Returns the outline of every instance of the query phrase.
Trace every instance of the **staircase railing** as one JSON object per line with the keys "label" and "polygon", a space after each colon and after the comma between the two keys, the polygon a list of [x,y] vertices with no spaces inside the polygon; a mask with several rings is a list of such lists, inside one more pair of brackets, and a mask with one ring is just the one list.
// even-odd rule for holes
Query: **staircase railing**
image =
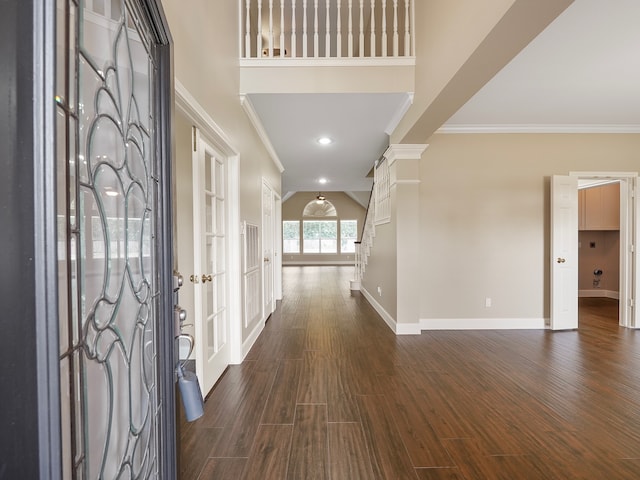
{"label": "staircase railing", "polygon": [[375,216],[373,211],[374,207],[372,204],[374,201],[375,181],[371,191],[359,242],[355,242],[355,250],[354,278],[350,283],[350,290],[360,290],[361,282],[365,272],[367,263],[373,244],[373,240],[375,236]]}
{"label": "staircase railing", "polygon": [[278,58],[347,58],[391,58],[412,57],[414,53],[414,0],[239,0],[242,18],[241,45],[241,57],[245,59]]}

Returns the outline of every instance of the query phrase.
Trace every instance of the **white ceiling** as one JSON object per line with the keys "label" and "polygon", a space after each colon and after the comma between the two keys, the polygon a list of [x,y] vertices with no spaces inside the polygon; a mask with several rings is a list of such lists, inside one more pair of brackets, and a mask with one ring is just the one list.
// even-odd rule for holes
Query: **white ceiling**
{"label": "white ceiling", "polygon": [[[443,127],[442,131],[640,131],[640,0],[577,0],[460,109]],[[252,103],[284,168],[282,194],[298,191],[364,191],[370,189],[371,179],[364,178],[387,145],[389,127],[408,99],[406,94],[251,94]],[[335,142],[326,148],[317,144],[315,139],[324,135],[331,137]],[[322,176],[331,182],[323,187],[316,182]]]}
{"label": "white ceiling", "polygon": [[494,125],[498,130],[503,126],[546,125],[548,130],[579,131],[582,125],[584,131],[640,131],[640,0],[576,0],[516,57],[459,110],[444,126],[449,127]]}
{"label": "white ceiling", "polygon": [[[369,191],[373,181],[366,176],[375,162],[384,152],[388,145],[388,135],[385,131],[408,100],[408,94],[388,94],[250,94],[251,101],[276,152],[285,169],[282,181],[282,194],[298,191]],[[327,136],[333,140],[332,144],[324,146],[317,143],[317,138]],[[326,178],[329,182],[324,185],[318,183],[319,178]]]}

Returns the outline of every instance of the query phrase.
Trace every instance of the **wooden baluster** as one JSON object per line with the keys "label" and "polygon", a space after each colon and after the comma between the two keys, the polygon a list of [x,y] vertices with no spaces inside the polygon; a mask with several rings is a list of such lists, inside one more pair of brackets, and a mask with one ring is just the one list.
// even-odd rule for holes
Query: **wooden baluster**
{"label": "wooden baluster", "polygon": [[342,48],[341,23],[341,0],[337,0],[337,23],[336,46],[337,48],[336,53],[336,57],[341,58],[342,56],[342,51],[341,46]]}
{"label": "wooden baluster", "polygon": [[370,32],[370,57],[376,57],[376,46],[375,23],[375,0],[371,0],[371,8],[370,21],[371,25]]}
{"label": "wooden baluster", "polygon": [[251,46],[250,27],[251,29],[250,22],[250,4],[251,0],[246,0],[246,12],[245,35],[245,58],[251,58]]}
{"label": "wooden baluster", "polygon": [[353,0],[348,0],[348,55],[349,59],[353,57],[353,17],[352,12],[353,8]]}
{"label": "wooden baluster", "polygon": [[359,38],[359,57],[364,57],[364,4],[364,0],[360,0],[360,5]]}
{"label": "wooden baluster", "polygon": [[257,39],[256,43],[257,47],[257,58],[260,58],[262,55],[262,0],[257,0],[258,2],[257,28]]}
{"label": "wooden baluster", "polygon": [[325,38],[325,57],[330,57],[331,47],[331,41],[330,18],[330,0],[326,0],[326,16],[325,27],[326,31]]}
{"label": "wooden baluster", "polygon": [[274,44],[273,46],[274,41],[273,20],[273,1],[275,0],[269,0],[269,57],[272,58],[273,56],[274,50]]}
{"label": "wooden baluster", "polygon": [[393,26],[394,30],[393,35],[393,56],[396,57],[398,56],[398,0],[393,0],[394,2],[394,22]]}
{"label": "wooden baluster", "polygon": [[291,3],[292,11],[291,44],[291,58],[296,58],[297,54],[297,47],[296,24],[296,0],[292,0]]}
{"label": "wooden baluster", "polygon": [[307,0],[303,0],[303,46],[302,44],[303,50],[303,58],[306,58],[308,55],[308,49],[307,22]]}
{"label": "wooden baluster", "polygon": [[412,55],[411,48],[410,23],[409,9],[410,5],[410,0],[405,0],[405,26],[404,49],[404,56],[408,56]]}
{"label": "wooden baluster", "polygon": [[318,22],[318,6],[319,0],[314,0],[314,58],[319,58],[319,44],[318,27],[319,29]]}
{"label": "wooden baluster", "polygon": [[387,57],[388,53],[387,27],[386,14],[386,0],[382,0],[382,25],[381,44],[382,54],[381,52],[382,57]]}
{"label": "wooden baluster", "polygon": [[284,16],[285,0],[280,0],[281,11],[280,20],[280,56],[282,59],[285,55],[285,47],[284,20]]}

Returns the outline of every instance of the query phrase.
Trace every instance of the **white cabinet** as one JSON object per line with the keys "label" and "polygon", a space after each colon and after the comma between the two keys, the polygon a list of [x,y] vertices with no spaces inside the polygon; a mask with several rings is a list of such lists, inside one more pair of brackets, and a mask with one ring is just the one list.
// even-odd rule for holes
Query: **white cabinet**
{"label": "white cabinet", "polygon": [[579,230],[619,230],[620,210],[620,188],[619,183],[613,183],[602,186],[594,187],[579,190]]}

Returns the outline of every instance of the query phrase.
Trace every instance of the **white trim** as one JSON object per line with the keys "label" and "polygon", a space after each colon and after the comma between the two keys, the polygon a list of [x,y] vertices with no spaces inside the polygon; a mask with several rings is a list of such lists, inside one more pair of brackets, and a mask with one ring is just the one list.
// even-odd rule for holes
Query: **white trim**
{"label": "white trim", "polygon": [[390,166],[397,160],[403,159],[408,160],[413,159],[420,160],[423,153],[429,146],[428,144],[391,144],[384,153],[383,155],[388,161]]}
{"label": "white trim", "polygon": [[365,288],[361,286],[360,291],[365,298],[376,311],[382,318],[389,327],[395,334],[396,331],[396,322],[393,318],[375,299]]}
{"label": "white trim", "polygon": [[252,124],[263,144],[280,173],[284,172],[284,168],[270,140],[256,111],[255,110],[249,97],[245,95],[240,95],[240,103]]}
{"label": "white trim", "polygon": [[242,362],[246,357],[249,352],[264,329],[265,327],[265,321],[260,321],[253,330],[247,337],[247,338],[242,345],[242,359],[238,364]]}
{"label": "white trim", "polygon": [[361,282],[358,280],[351,280],[350,283],[350,290],[355,291],[359,291],[361,288]]}
{"label": "white trim", "polygon": [[286,202],[289,198],[290,198],[296,193],[298,192],[294,191],[289,191],[285,193],[285,194],[282,198],[282,203]]}
{"label": "white trim", "polygon": [[403,103],[397,110],[389,122],[387,126],[384,131],[388,135],[392,135],[395,130],[400,122],[407,112],[410,107],[413,103],[414,99],[414,92],[409,92]]}
{"label": "white trim", "polygon": [[314,58],[295,58],[287,57],[283,58],[279,57],[267,58],[241,58],[239,61],[240,68],[255,67],[356,67],[385,67],[408,66],[415,66],[416,62],[416,57],[355,58],[350,58],[346,57],[338,58],[328,58],[324,57]]}
{"label": "white trim", "polygon": [[313,266],[333,266],[354,265],[354,260],[325,261],[291,261],[283,260],[283,266],[306,266],[304,265]]}
{"label": "white trim", "polygon": [[447,134],[487,134],[510,133],[589,133],[593,134],[598,133],[640,133],[640,125],[630,124],[614,124],[608,125],[604,124],[600,125],[596,124],[484,124],[445,124],[434,133]]}
{"label": "white trim", "polygon": [[413,185],[422,183],[421,182],[421,180],[417,179],[404,179],[399,180],[394,180],[396,181],[392,182],[392,185],[409,184],[413,184]]}
{"label": "white trim", "polygon": [[596,172],[592,171],[585,172],[579,171],[570,171],[568,175],[571,176],[576,176],[581,178],[606,179],[607,181],[612,180],[619,180],[627,178],[634,178],[638,176],[640,172],[630,172],[600,171]]}
{"label": "white trim", "polygon": [[396,335],[421,335],[421,328],[420,323],[396,323],[396,332],[395,330]]}
{"label": "white trim", "polygon": [[239,168],[240,160],[239,155],[227,157],[228,192],[225,192],[228,211],[227,239],[229,304],[228,313],[230,317],[230,330],[229,334],[230,346],[230,364],[238,364],[242,362],[242,321],[237,319],[242,319],[242,254],[240,229],[236,227],[240,224],[239,175]]}
{"label": "white trim", "polygon": [[223,130],[189,92],[177,78],[175,78],[175,104],[179,111],[187,117],[201,132],[220,152],[226,156],[234,156],[239,154],[238,150],[234,145],[232,141]]}
{"label": "white trim", "polygon": [[508,330],[531,329],[546,329],[546,322],[544,318],[465,318],[433,319],[420,319],[420,326],[421,330]]}
{"label": "white trim", "polygon": [[607,298],[619,300],[619,292],[615,291],[594,289],[587,289],[583,290],[578,290],[578,297],[583,298]]}

